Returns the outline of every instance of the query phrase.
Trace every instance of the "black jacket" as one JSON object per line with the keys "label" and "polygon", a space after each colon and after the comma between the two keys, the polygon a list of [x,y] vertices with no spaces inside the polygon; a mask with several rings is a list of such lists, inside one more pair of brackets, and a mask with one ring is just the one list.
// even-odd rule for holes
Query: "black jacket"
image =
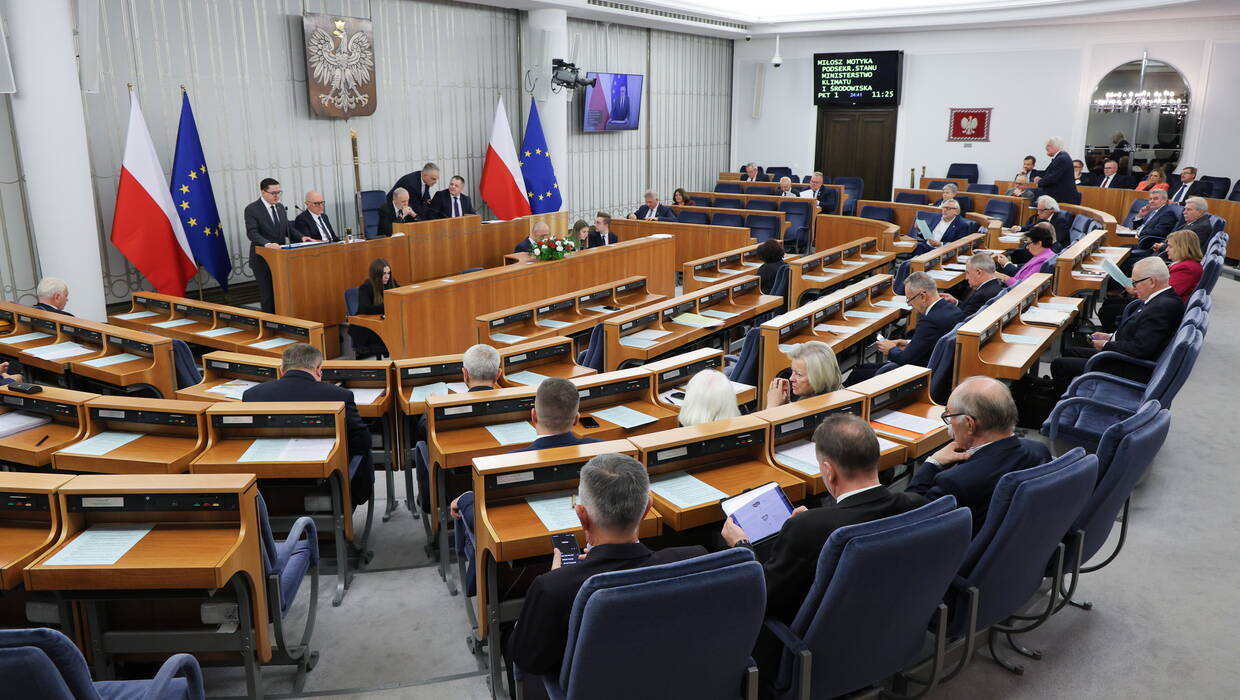
{"label": "black jacket", "polygon": [[[1184,204],[1188,197],[1198,196],[1199,197],[1210,197],[1213,192],[1213,188],[1209,183],[1199,180],[1194,180],[1193,182],[1173,188],[1168,191],[1169,199],[1173,202],[1180,204]],[[1181,195],[1181,188],[1186,188],[1186,191]]]}
{"label": "black jacket", "polygon": [[329,235],[325,238],[315,223],[313,215],[310,211],[301,211],[293,221],[294,235],[295,241],[300,241],[302,236],[318,240],[341,240],[339,234],[337,234],[326,212],[320,217],[327,228]]}
{"label": "black jacket", "polygon": [[[605,243],[601,234],[596,231],[591,230],[588,235],[587,239],[589,248],[602,247]],[[618,236],[613,232],[608,232],[606,244],[610,245],[619,242]]]}
{"label": "black jacket", "polygon": [[260,198],[246,206],[244,210],[244,218],[247,237],[251,243],[251,260],[257,258],[256,249],[270,243],[282,245],[288,244],[291,227],[287,219],[287,209],[281,204],[275,204],[277,220],[273,221],[268,204]]}
{"label": "black jacket", "polygon": [[779,272],[783,268],[789,267],[786,262],[781,260],[776,262],[765,262],[759,266],[757,273],[760,279],[760,290],[762,294],[770,294]]}
{"label": "black jacket", "polygon": [[[410,223],[422,219],[420,213],[417,217],[404,215],[398,216],[394,205],[390,200],[380,207],[378,211],[379,219],[377,233],[378,236],[391,236],[393,223]],[[410,206],[412,207],[412,198]]]}
{"label": "black jacket", "polygon": [[[678,220],[674,212],[667,205],[659,204],[656,208],[656,220],[668,222],[677,222]],[[643,203],[634,213],[635,218],[639,220],[645,220],[649,211],[649,207]]]}
{"label": "black jacket", "polygon": [[999,479],[1006,473],[1043,464],[1052,459],[1047,446],[1040,442],[1018,438],[1014,435],[983,446],[969,459],[942,470],[935,464],[923,463],[906,488],[906,492],[923,495],[929,502],[948,494],[955,496],[958,505],[968,507],[972,513],[973,531],[975,535],[985,521],[992,493]]}
{"label": "black jacket", "polygon": [[904,348],[894,347],[888,352],[887,359],[899,365],[913,365],[927,367],[934,347],[940,337],[947,333],[965,317],[960,308],[941,300],[932,305],[928,313],[920,316],[910,341]]}
{"label": "black jacket", "polygon": [[[358,286],[358,315],[380,315],[384,314],[384,305],[382,297],[376,302],[374,292],[369,281],[367,281]],[[396,287],[398,285],[394,284],[389,289]]]}
{"label": "black jacket", "polygon": [[1003,291],[1005,284],[996,278],[992,278],[970,292],[958,306],[964,317],[970,316],[978,311],[988,301]]}
{"label": "black jacket", "polygon": [[1208,214],[1200,217],[1192,223],[1181,222],[1179,228],[1190,230],[1197,234],[1203,254],[1207,249],[1208,244],[1215,234],[1214,226]]}
{"label": "black jacket", "polygon": [[1049,195],[1059,203],[1080,204],[1080,195],[1076,187],[1072,159],[1066,151],[1060,150],[1052,158],[1046,169],[1041,173],[1038,185],[1042,194]]}
{"label": "black jacket", "polygon": [[40,302],[35,303],[32,308],[58,313],[70,316],[74,316],[71,313],[55,307],[51,305]]}
{"label": "black jacket", "polygon": [[357,409],[352,392],[336,385],[319,381],[307,372],[299,370],[290,370],[279,379],[262,383],[246,390],[241,399],[245,402],[298,402],[339,401],[345,403],[346,430],[349,456],[367,456],[370,450],[370,434]]}
{"label": "black jacket", "polygon": [[509,640],[509,658],[526,673],[541,675],[557,675],[560,670],[567,641],[570,616],[578,592],[587,579],[595,574],[632,569],[675,562],[707,554],[702,546],[676,547],[653,552],[641,543],[600,545],[592,548],[586,557],[576,564],[568,565],[539,576],[531,583],[515,628]]}
{"label": "black jacket", "polygon": [[578,436],[571,432],[552,435],[547,435],[541,436],[526,446],[512,451],[514,452],[520,452],[579,445],[599,442],[597,438],[583,437]]}
{"label": "black jacket", "polygon": [[387,194],[386,201],[390,203],[393,191],[398,188],[404,188],[410,195],[410,205],[418,215],[420,219],[429,217],[423,217],[424,210],[428,207],[433,195],[432,186],[427,186],[422,180],[420,170],[405,174],[401,177]]}
{"label": "black jacket", "polygon": [[1116,351],[1140,359],[1154,361],[1177,332],[1185,311],[1184,303],[1173,289],[1168,288],[1142,304],[1130,315],[1124,318],[1111,338],[1103,347],[1103,351]]}
{"label": "black jacket", "polygon": [[[452,196],[448,190],[441,190],[433,195],[427,209],[428,214],[427,218],[453,218]],[[461,216],[472,215],[476,213],[472,205],[472,201],[468,195],[463,193],[458,196],[460,200]]]}
{"label": "black jacket", "polygon": [[766,615],[788,623],[792,621],[812,586],[820,553],[830,535],[839,528],[900,514],[920,506],[926,502],[924,497],[918,494],[890,492],[882,485],[846,498],[843,502],[814,509],[790,518],[783,524],[770,555],[763,564],[767,587]]}

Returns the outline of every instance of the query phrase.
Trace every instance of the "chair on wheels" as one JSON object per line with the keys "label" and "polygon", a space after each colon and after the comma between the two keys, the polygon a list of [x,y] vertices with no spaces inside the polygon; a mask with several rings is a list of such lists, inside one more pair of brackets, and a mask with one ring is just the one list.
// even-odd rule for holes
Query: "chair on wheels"
{"label": "chair on wheels", "polygon": [[46,628],[0,630],[0,687],[4,687],[4,696],[15,699],[62,700],[203,700],[204,694],[201,670],[198,661],[190,654],[175,654],[165,661],[153,679],[143,680],[93,682],[84,656],[68,637],[58,631]]}
{"label": "chair on wheels", "polygon": [[[742,698],[742,685],[750,698],[757,698],[756,672],[750,654],[759,631],[766,599],[765,575],[750,550],[735,548],[672,563],[590,576],[577,594],[570,617],[564,661],[558,677],[542,677],[551,700],[628,700],[650,696],[654,688],[660,698]],[[692,630],[693,653],[683,653],[686,630]]]}
{"label": "chair on wheels", "polygon": [[[319,578],[319,545],[316,525],[311,517],[304,516],[297,518],[282,542],[275,539],[269,520],[265,501],[260,493],[257,498],[262,554],[265,576],[266,595],[277,646],[270,663],[274,665],[297,665],[297,689],[301,688],[306,673],[316,666],[319,654],[310,648],[310,639],[314,629],[318,600]],[[286,638],[284,621],[308,572],[310,576],[311,589],[307,599],[308,605],[307,615],[301,639],[295,644],[290,644]]]}
{"label": "chair on wheels", "polygon": [[813,584],[790,626],[769,617],[763,624],[782,648],[776,675],[762,682],[777,700],[836,697],[878,684],[919,659],[928,626],[937,630],[933,667],[928,680],[909,679],[925,687],[912,698],[927,695],[937,684],[943,664],[947,610],[943,598],[970,545],[971,521],[968,508],[957,508],[954,496],[946,496],[912,511],[866,523],[844,527],[832,533],[819,554]]}
{"label": "chair on wheels", "polygon": [[948,166],[946,177],[953,179],[965,179],[970,185],[976,184],[979,178],[979,169],[977,163],[952,163]]}

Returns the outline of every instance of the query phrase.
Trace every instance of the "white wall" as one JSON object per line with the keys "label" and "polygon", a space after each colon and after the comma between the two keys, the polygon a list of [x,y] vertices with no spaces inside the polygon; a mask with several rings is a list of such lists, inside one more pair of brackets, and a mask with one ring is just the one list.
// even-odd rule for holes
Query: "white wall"
{"label": "white wall", "polygon": [[[1140,58],[1143,49],[1181,70],[1192,91],[1182,163],[1199,165],[1203,174],[1240,177],[1240,139],[1235,138],[1235,120],[1240,108],[1240,20],[1169,20],[1161,22],[1074,22],[1065,26],[971,29],[947,31],[858,34],[784,38],[780,46],[785,65],[775,70],[766,63],[774,52],[774,40],[736,41],[733,98],[733,147],[730,167],[752,160],[761,164],[788,165],[801,174],[813,168],[817,111],[812,101],[811,63],[814,52],[904,50],[903,95],[899,112],[894,177],[898,187],[907,184],[911,167],[931,175],[943,175],[950,162],[978,162],[982,182],[1008,178],[1016,172],[1024,155],[1035,154],[1043,164],[1045,139],[1053,134],[1065,138],[1068,152],[1078,154],[1084,142],[1090,96],[1099,79],[1119,64]],[[994,107],[990,142],[967,144],[946,142],[950,107]],[[759,118],[752,118],[755,69],[766,73]]]}

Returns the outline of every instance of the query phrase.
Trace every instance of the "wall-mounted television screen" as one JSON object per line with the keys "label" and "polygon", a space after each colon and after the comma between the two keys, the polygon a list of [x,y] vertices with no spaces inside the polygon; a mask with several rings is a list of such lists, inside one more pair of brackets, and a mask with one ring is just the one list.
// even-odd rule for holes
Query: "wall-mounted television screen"
{"label": "wall-mounted television screen", "polygon": [[814,55],[813,75],[815,104],[822,106],[898,106],[900,102],[902,51],[871,51],[847,53],[819,53]]}
{"label": "wall-mounted television screen", "polygon": [[643,75],[589,72],[587,78],[597,78],[595,85],[586,87],[583,102],[583,132],[596,132],[638,129],[639,123]]}

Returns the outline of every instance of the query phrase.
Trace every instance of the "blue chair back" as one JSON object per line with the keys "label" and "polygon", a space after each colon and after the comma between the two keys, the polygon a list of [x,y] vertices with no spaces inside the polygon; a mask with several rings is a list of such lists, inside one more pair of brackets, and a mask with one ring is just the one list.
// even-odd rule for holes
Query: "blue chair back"
{"label": "blue chair back", "polygon": [[760,329],[757,325],[746,331],[737,362],[728,370],[728,376],[731,381],[752,386],[756,386],[758,382],[758,374],[760,347]]}
{"label": "blue chair back", "polygon": [[933,180],[928,183],[928,189],[940,190],[944,187],[949,184],[956,184],[946,180]]}
{"label": "blue chair back", "polygon": [[983,213],[986,216],[999,219],[1005,227],[1013,225],[1013,220],[1015,217],[1015,208],[1012,202],[1002,200],[992,199],[988,201]]}
{"label": "blue chair back", "polygon": [[697,211],[688,211],[682,210],[676,213],[679,223],[700,224],[707,224],[709,219],[707,212]]}
{"label": "blue chair back", "polygon": [[711,214],[711,225],[724,226],[743,227],[744,223],[743,215],[734,213],[724,212]]}
{"label": "blue chair back", "polygon": [[[265,574],[276,576],[280,590],[279,613],[282,618],[290,609],[307,571],[319,561],[319,552],[317,544],[317,531],[310,517],[298,518],[293,530],[285,540],[277,542],[270,524],[264,499],[260,493],[257,498],[260,544]],[[310,533],[308,540],[301,538],[302,528]],[[350,463],[360,463],[361,458],[354,456]]]}
{"label": "blue chair back", "polygon": [[1054,274],[1057,259],[1057,255],[1053,255],[1045,261],[1042,266],[1040,272],[1050,274]]}
{"label": "blue chair back", "polygon": [[743,204],[742,200],[738,198],[716,197],[713,206],[719,208],[728,208],[739,209],[743,208]]}
{"label": "blue chair back", "polygon": [[973,184],[977,183],[979,176],[979,169],[977,163],[953,163],[949,165],[946,175],[947,178],[966,179],[969,184]]}
{"label": "blue chair back", "polygon": [[776,202],[770,200],[752,199],[746,202],[744,208],[752,210],[774,211],[777,209]]}
{"label": "blue chair back", "polygon": [[860,217],[887,222],[894,222],[894,211],[889,207],[870,205],[862,206],[859,215]]}
{"label": "blue chair back", "polygon": [[788,229],[784,236],[785,244],[793,243],[798,244],[808,241],[808,232],[813,204],[812,200],[797,198],[798,199],[784,198],[779,204],[779,210],[784,212],[785,218],[790,224]]}
{"label": "blue chair back", "polygon": [[1171,408],[1175,397],[1186,381],[1200,352],[1204,336],[1199,328],[1189,325],[1181,328],[1177,335],[1177,340],[1181,333],[1187,334],[1189,340],[1178,344],[1182,349],[1174,353],[1179,361],[1160,363],[1155,368],[1141,398],[1141,404],[1151,399],[1156,400],[1165,408]]}
{"label": "blue chair back", "polygon": [[776,296],[781,296],[787,299],[790,280],[790,265],[784,264],[778,270],[772,284],[770,294]]}
{"label": "blue chair back", "polygon": [[1227,199],[1231,201],[1240,201],[1240,180],[1238,180],[1233,187]]}
{"label": "blue chair back", "polygon": [[713,195],[706,193],[699,193],[701,194],[696,194],[690,198],[694,202],[693,206],[713,206],[713,202],[714,198]]}
{"label": "blue chair back", "polygon": [[1208,335],[1209,321],[1208,310],[1198,306],[1186,311],[1181,322],[1181,327],[1188,325],[1195,327],[1201,332],[1203,336]]}
{"label": "blue chair back", "polygon": [[893,291],[899,295],[904,295],[904,283],[910,272],[910,262],[906,260],[897,264],[893,277]]}
{"label": "blue chair back", "polygon": [[[802,177],[801,183],[809,183],[812,178],[812,174],[807,174]],[[830,182],[830,178],[824,176],[824,184],[828,184]]]}
{"label": "blue chair back", "polygon": [[1128,212],[1123,221],[1122,224],[1127,227],[1132,227],[1132,223],[1142,207],[1143,207],[1148,203],[1148,199],[1142,198],[1138,198],[1131,203]]}
{"label": "blue chair back", "polygon": [[1216,256],[1212,256],[1204,262],[1202,276],[1199,281],[1197,289],[1212,293],[1214,287],[1221,273],[1222,265],[1222,260]]}
{"label": "blue chair back", "polygon": [[746,190],[750,194],[775,194],[778,189],[778,183],[767,183],[765,184],[760,184],[751,186]]}
{"label": "blue chair back", "polygon": [[998,187],[993,184],[988,184],[970,183],[967,187],[965,191],[982,194],[998,194]]}
{"label": "blue chair back", "polygon": [[916,222],[920,220],[925,222],[928,228],[933,229],[933,225],[940,216],[939,212],[921,211],[916,211],[914,217],[914,221],[907,235],[920,239],[922,236]]}
{"label": "blue chair back", "polygon": [[1230,177],[1207,176],[1203,176],[1198,177],[1202,182],[1209,183],[1213,188],[1212,192],[1209,196],[1213,198],[1222,199],[1226,198],[1232,186],[1232,181]]}
{"label": "blue chair back", "polygon": [[344,301],[346,309],[346,315],[357,315],[359,307],[359,289],[356,287],[349,287],[344,290]]}
{"label": "blue chair back", "polygon": [[604,371],[604,348],[605,342],[604,327],[601,323],[595,325],[591,332],[588,342],[588,346],[584,353],[584,357],[579,357],[578,364],[596,370],[598,373]]}
{"label": "blue chair back", "polygon": [[745,226],[751,230],[752,237],[761,242],[775,238],[780,238],[780,222],[779,217],[768,214],[750,214],[745,219]]}
{"label": "blue chair back", "polygon": [[1092,218],[1083,214],[1078,214],[1073,217],[1070,229],[1070,240],[1074,242],[1095,229],[1100,227],[1100,224]]}
{"label": "blue chair back", "polygon": [[792,171],[790,167],[786,166],[768,166],[765,171],[769,175],[771,180],[777,182],[780,177],[792,177]]}
{"label": "blue chair back", "polygon": [[834,179],[834,184],[842,185],[847,196],[844,206],[844,214],[849,215],[856,211],[856,202],[861,199],[862,193],[864,189],[864,181],[861,177],[841,176]]}
{"label": "blue chair back", "polygon": [[[963,586],[973,586],[980,590],[976,630],[986,629],[1022,609],[1041,585],[1046,567],[1058,545],[1080,513],[1096,482],[1097,458],[1078,447],[1051,461],[1033,468],[1006,473],[1000,478],[993,492],[985,521],[970,545],[959,574]],[[967,633],[965,616],[959,600],[948,633],[954,637]]]}
{"label": "blue chair back", "polygon": [[[202,376],[198,366],[194,359],[193,353],[188,343],[179,339],[172,339],[172,346],[177,388],[182,389],[198,384],[202,381]],[[175,397],[162,397],[166,399]]]}
{"label": "blue chair back", "polygon": [[[626,700],[649,696],[654,687],[662,697],[737,698],[762,621],[767,594],[763,571],[749,550],[734,548],[673,563],[594,575],[588,579],[576,595],[569,623],[566,651],[560,676],[551,694],[582,700]],[[693,654],[682,653],[685,629],[693,630]]]}
{"label": "blue chair back", "polygon": [[[964,557],[972,533],[969,509],[956,507],[955,497],[946,496],[907,513],[836,529],[827,540],[818,557],[814,581],[805,600],[788,629],[810,649],[813,661],[808,697],[823,698],[840,696],[882,681],[915,660],[925,640],[925,632]],[[786,691],[794,682],[792,653],[784,652],[773,688],[782,697],[791,697]]]}
{"label": "blue chair back", "polygon": [[896,193],[894,201],[897,203],[902,203],[920,205],[924,205],[928,204],[928,199],[926,195],[922,193],[912,192],[900,192]]}
{"label": "blue chair back", "polygon": [[961,213],[964,214],[971,213],[973,210],[972,198],[967,195],[958,193],[955,198],[961,209]]}
{"label": "blue chair back", "polygon": [[734,193],[738,194],[741,193],[742,189],[739,183],[735,182],[718,182],[715,186],[713,191],[717,193]]}
{"label": "blue chair back", "polygon": [[371,239],[377,237],[378,223],[378,212],[387,200],[386,192],[380,190],[365,190],[360,193],[360,200],[365,230],[361,234],[366,239]]}
{"label": "blue chair back", "polygon": [[936,342],[927,364],[931,372],[930,393],[933,400],[940,405],[946,405],[948,399],[953,388],[953,376],[956,333],[966,320],[959,323],[949,332],[940,337]]}
{"label": "blue chair back", "polygon": [[1209,291],[1199,288],[1192,293],[1186,306],[1186,315],[1194,309],[1201,308],[1207,315],[1212,307],[1212,300]]}

